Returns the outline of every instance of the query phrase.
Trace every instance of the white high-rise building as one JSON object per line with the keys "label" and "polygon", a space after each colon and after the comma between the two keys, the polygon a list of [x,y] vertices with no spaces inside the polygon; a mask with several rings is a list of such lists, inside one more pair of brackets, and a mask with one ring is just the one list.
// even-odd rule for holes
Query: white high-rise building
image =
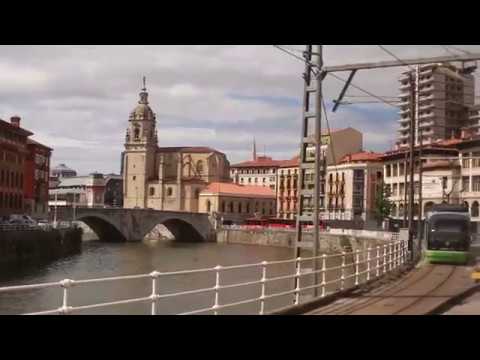
{"label": "white high-rise building", "polygon": [[424,144],[430,144],[438,141],[461,136],[461,129],[469,126],[469,107],[473,106],[475,89],[474,78],[470,73],[470,69],[466,71],[450,64],[432,64],[418,66],[413,70],[404,73],[400,79],[400,125],[398,140],[396,144],[398,149],[409,146],[410,132],[410,120],[412,104],[411,78],[416,81],[416,105],[415,144],[418,145],[421,131]]}

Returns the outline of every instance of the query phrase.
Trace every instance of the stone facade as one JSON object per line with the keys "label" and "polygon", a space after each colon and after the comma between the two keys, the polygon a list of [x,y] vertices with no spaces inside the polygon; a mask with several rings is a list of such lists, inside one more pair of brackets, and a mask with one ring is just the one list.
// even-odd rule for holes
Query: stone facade
{"label": "stone facade", "polygon": [[229,163],[225,155],[217,150],[206,147],[158,147],[158,141],[156,125],[156,117],[149,105],[147,92],[145,87],[140,94],[140,100],[137,106],[130,115],[123,156],[123,171],[124,187],[123,192],[125,208],[149,208],[157,210],[199,212],[199,193],[212,182],[229,182]]}
{"label": "stone facade", "polygon": [[215,218],[224,222],[240,223],[249,218],[274,217],[276,213],[275,194],[270,188],[265,187],[247,186],[225,183],[213,183],[200,193],[200,205],[199,212],[211,214]]}

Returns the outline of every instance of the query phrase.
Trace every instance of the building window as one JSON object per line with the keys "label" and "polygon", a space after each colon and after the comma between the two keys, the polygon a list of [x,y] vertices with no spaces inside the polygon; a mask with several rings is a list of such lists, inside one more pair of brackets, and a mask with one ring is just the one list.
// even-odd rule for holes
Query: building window
{"label": "building window", "polygon": [[472,154],[472,166],[473,168],[477,168],[480,167],[480,152],[475,152],[473,153]]}
{"label": "building window", "polygon": [[234,212],[234,204],[235,203],[231,202],[229,204],[229,212],[232,213]]}
{"label": "building window", "polygon": [[210,200],[207,200],[206,204],[207,212],[210,213],[211,211],[211,204]]}
{"label": "building window", "polygon": [[473,176],[472,179],[472,187],[471,191],[474,192],[480,192],[480,176]]}
{"label": "building window", "polygon": [[156,195],[155,194],[155,189],[154,187],[150,187],[149,191],[149,195],[152,196]]}
{"label": "building window", "polygon": [[462,191],[465,192],[469,192],[470,190],[469,177],[467,176],[463,176],[462,179]]}
{"label": "building window", "polygon": [[464,168],[468,168],[470,167],[470,163],[469,158],[468,160],[469,155],[468,153],[464,153],[463,155],[462,153],[462,167]]}
{"label": "building window", "polygon": [[242,204],[240,201],[238,204],[238,213],[240,213],[241,214],[243,209],[242,208]]}
{"label": "building window", "polygon": [[471,210],[471,216],[474,217],[478,217],[479,215],[479,204],[476,200],[475,202],[473,202]]}
{"label": "building window", "polygon": [[203,162],[200,160],[199,160],[196,165],[196,169],[198,174],[200,175],[202,174],[204,169],[203,168]]}
{"label": "building window", "polygon": [[132,180],[133,179],[134,182],[136,180],[136,176],[133,176]]}
{"label": "building window", "polygon": [[251,203],[247,202],[246,207],[246,212],[249,213],[250,213],[250,204]]}
{"label": "building window", "polygon": [[197,199],[198,201],[200,193],[200,189],[196,189],[195,192],[195,199]]}
{"label": "building window", "polygon": [[167,190],[167,196],[172,196],[173,193],[173,189],[170,187],[168,187]]}
{"label": "building window", "polygon": [[221,203],[221,212],[224,213],[225,211],[225,203],[223,200]]}

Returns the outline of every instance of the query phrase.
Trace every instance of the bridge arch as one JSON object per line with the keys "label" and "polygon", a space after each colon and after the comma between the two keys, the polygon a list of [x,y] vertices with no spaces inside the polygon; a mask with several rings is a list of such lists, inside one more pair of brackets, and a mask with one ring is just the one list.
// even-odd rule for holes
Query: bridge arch
{"label": "bridge arch", "polygon": [[127,241],[127,240],[123,233],[110,221],[106,218],[100,214],[84,214],[86,215],[79,216],[76,220],[83,222],[91,228],[98,237],[100,241],[113,242],[123,242]]}
{"label": "bridge arch", "polygon": [[153,230],[157,225],[162,225],[172,234],[176,241],[183,242],[201,242],[205,241],[204,237],[200,233],[195,227],[195,226],[184,220],[175,217],[171,217],[160,221],[157,223],[152,224],[145,233],[144,237]]}

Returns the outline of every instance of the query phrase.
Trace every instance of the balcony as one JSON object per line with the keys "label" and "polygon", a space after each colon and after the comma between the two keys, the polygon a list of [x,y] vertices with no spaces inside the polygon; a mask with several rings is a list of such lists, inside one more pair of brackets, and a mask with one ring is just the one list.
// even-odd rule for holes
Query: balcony
{"label": "balcony", "polygon": [[424,79],[419,81],[419,85],[423,85],[432,83],[434,80],[434,78],[432,77],[428,77],[430,78]]}
{"label": "balcony", "polygon": [[397,120],[401,123],[399,124],[408,124],[410,121],[410,117],[405,117],[407,118],[401,118]]}
{"label": "balcony", "polygon": [[402,83],[399,87],[400,90],[406,90],[410,89],[411,85],[409,83],[405,84]]}
{"label": "balcony", "polygon": [[434,126],[435,123],[432,121],[420,121],[418,125],[419,128],[424,128]]}
{"label": "balcony", "polygon": [[422,105],[417,108],[421,111],[422,111],[434,108],[436,106],[432,103],[427,104],[423,105]]}
{"label": "balcony", "polygon": [[472,115],[469,116],[469,120],[480,120],[480,111],[479,113]]}
{"label": "balcony", "polygon": [[426,65],[422,65],[420,66],[420,70],[419,74],[423,76],[424,76],[432,74],[434,65],[430,64]]}
{"label": "balcony", "polygon": [[402,140],[408,139],[410,135],[408,134],[410,133],[404,133],[406,134],[401,134],[399,135],[399,139]]}
{"label": "balcony", "polygon": [[431,114],[425,114],[419,115],[419,119],[427,119],[434,118],[435,116],[435,114],[433,113],[429,113]]}
{"label": "balcony", "polygon": [[405,108],[407,109],[403,109],[398,112],[399,115],[403,115],[411,113],[410,112],[410,108]]}
{"label": "balcony", "polygon": [[422,103],[426,101],[430,101],[435,99],[435,95],[434,94],[430,94],[432,95],[424,96],[419,97],[419,103]]}
{"label": "balcony", "polygon": [[475,129],[480,127],[480,122],[476,121],[477,122],[473,122],[469,125],[469,129]]}
{"label": "balcony", "polygon": [[420,89],[419,89],[418,93],[421,94],[430,94],[433,90],[433,86],[431,85],[427,86],[426,86]]}

